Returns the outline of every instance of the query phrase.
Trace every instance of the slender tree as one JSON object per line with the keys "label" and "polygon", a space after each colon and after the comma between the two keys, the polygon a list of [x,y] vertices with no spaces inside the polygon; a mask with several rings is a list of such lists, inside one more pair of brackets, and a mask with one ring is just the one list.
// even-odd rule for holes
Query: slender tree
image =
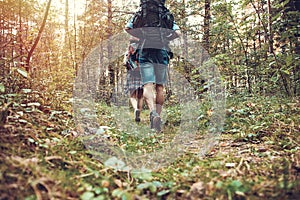
{"label": "slender tree", "polygon": [[205,50],[209,52],[210,42],[210,22],[211,16],[210,12],[211,4],[211,0],[205,0],[204,13],[205,13],[204,16],[203,34],[203,39],[202,43]]}
{"label": "slender tree", "polygon": [[64,45],[67,46],[68,46],[68,42],[69,42],[68,40],[69,36],[68,38],[69,30],[69,0],[65,0],[65,14],[64,29],[65,33],[64,38]]}
{"label": "slender tree", "polygon": [[114,76],[115,76],[114,72],[114,68],[113,64],[111,64],[112,47],[110,42],[108,41],[111,39],[112,35],[112,20],[113,16],[112,5],[112,0],[107,0],[107,33],[108,43],[107,48],[109,64],[108,68],[110,84],[112,88],[114,85],[114,80],[115,82]]}
{"label": "slender tree", "polygon": [[38,35],[34,42],[34,43],[29,51],[28,55],[27,56],[26,62],[26,66],[25,68],[27,72],[30,72],[30,64],[31,58],[35,49],[37,46],[39,42],[41,37],[46,24],[46,22],[50,8],[51,2],[53,0],[49,0],[47,4],[43,20],[38,32]]}
{"label": "slender tree", "polygon": [[272,55],[274,51],[273,44],[273,39],[272,24],[272,19],[271,4],[271,0],[267,0],[268,20],[268,30],[269,34],[268,32],[269,38],[269,51]]}

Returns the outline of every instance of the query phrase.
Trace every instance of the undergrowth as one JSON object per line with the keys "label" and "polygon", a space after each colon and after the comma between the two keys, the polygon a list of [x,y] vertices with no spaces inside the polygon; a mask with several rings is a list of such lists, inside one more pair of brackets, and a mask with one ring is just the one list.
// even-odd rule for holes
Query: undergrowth
{"label": "undergrowth", "polygon": [[[66,93],[59,93],[53,96],[53,92],[43,93],[28,87],[18,91],[2,92],[0,98],[1,104],[0,161],[0,199],[24,199],[28,200],[39,199],[137,199],[298,199],[300,195],[300,182],[299,178],[300,164],[299,141],[300,125],[300,103],[298,98],[261,97],[257,96],[245,97],[235,96],[227,98],[226,113],[226,119],[224,129],[217,145],[201,159],[193,153],[188,151],[168,166],[152,172],[146,171],[138,174],[119,170],[106,166],[92,155],[79,137],[72,115],[71,95]],[[129,133],[118,129],[111,114],[109,106],[99,104],[97,108],[100,125],[109,126],[112,140],[120,145],[128,145],[123,148],[132,151],[141,151],[159,148],[158,139],[164,142],[168,142],[176,131],[180,122],[180,113],[175,105],[166,106],[166,112],[170,117],[164,129],[163,137],[136,138]],[[208,109],[204,107],[200,114],[200,127],[205,127],[208,122]],[[148,114],[145,110],[142,116],[144,125],[148,125]],[[63,95],[58,104],[57,95]]]}

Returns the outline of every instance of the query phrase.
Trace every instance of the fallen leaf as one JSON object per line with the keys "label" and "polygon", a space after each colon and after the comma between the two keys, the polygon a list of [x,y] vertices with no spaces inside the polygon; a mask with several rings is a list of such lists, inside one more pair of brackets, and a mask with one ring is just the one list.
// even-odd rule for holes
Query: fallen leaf
{"label": "fallen leaf", "polygon": [[235,167],[236,163],[227,163],[224,165],[228,168],[232,168]]}
{"label": "fallen leaf", "polygon": [[122,184],[121,180],[117,179],[115,179],[114,182],[119,188],[122,188],[123,184]]}
{"label": "fallen leaf", "polygon": [[194,199],[195,197],[199,198],[203,197],[205,193],[204,188],[205,190],[203,182],[198,182],[194,183],[191,187],[189,193],[189,197],[190,195],[191,199]]}

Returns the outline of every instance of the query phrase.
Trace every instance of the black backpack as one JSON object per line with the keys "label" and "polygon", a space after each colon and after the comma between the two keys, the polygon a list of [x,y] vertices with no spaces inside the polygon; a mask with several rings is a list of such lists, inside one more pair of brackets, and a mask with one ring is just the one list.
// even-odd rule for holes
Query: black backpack
{"label": "black backpack", "polygon": [[173,15],[164,5],[164,0],[141,0],[141,4],[140,5],[141,9],[136,13],[135,14],[133,21],[133,28],[152,27],[159,27],[163,28],[172,29],[174,20],[174,16]]}
{"label": "black backpack", "polygon": [[[164,5],[165,0],[141,0],[140,10],[134,14],[133,19],[133,29],[139,29],[141,30],[138,37],[148,41],[147,43],[152,45],[154,48],[157,47],[165,46],[168,42],[167,38],[173,31],[174,16]],[[151,48],[150,46],[145,48]]]}

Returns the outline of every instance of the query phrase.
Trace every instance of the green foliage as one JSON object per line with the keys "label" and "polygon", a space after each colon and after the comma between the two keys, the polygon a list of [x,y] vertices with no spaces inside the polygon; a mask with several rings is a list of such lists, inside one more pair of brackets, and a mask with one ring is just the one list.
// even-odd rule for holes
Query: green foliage
{"label": "green foliage", "polygon": [[216,187],[217,188],[223,190],[223,192],[227,193],[228,197],[228,199],[235,199],[239,197],[243,197],[245,196],[245,192],[247,192],[247,188],[238,180],[227,180],[227,182],[225,183],[221,181],[217,182]]}
{"label": "green foliage", "polygon": [[[58,25],[51,17],[45,34],[50,37],[43,37],[42,42],[33,60],[35,71],[29,72],[24,71],[20,57],[14,58],[14,53],[21,57],[22,48],[28,49],[31,44],[23,43],[14,36],[9,44],[16,42],[16,51],[10,55],[12,48],[8,45],[0,61],[1,68],[0,91],[0,199],[79,199],[83,200],[94,199],[228,199],[297,199],[299,195],[299,159],[300,106],[299,98],[283,98],[283,93],[289,92],[295,96],[299,94],[299,75],[298,28],[299,12],[295,12],[294,1],[274,1],[272,17],[273,22],[275,55],[268,53],[268,44],[262,39],[265,35],[262,24],[267,22],[267,15],[262,13],[262,23],[256,24],[257,13],[250,12],[241,17],[235,11],[237,5],[251,6],[250,1],[237,2],[237,4],[222,2],[215,2],[212,7],[211,32],[211,54],[226,82],[227,92],[226,121],[219,143],[201,159],[191,152],[186,152],[167,167],[162,168],[154,172],[148,170],[130,171],[120,159],[113,157],[102,163],[93,156],[78,136],[80,130],[75,127],[72,110],[72,92],[76,67],[69,64],[77,61],[79,63],[84,56],[102,37],[109,25],[105,23],[105,6],[93,1],[87,12],[79,18],[85,25],[79,29],[79,35],[69,37],[77,40],[80,47],[70,44],[71,51],[60,47],[61,42],[54,33]],[[131,152],[149,152],[157,150],[172,140],[179,129],[181,118],[181,109],[175,96],[171,96],[163,108],[168,117],[163,134],[157,135],[148,130],[148,111],[143,111],[142,118],[146,120],[141,123],[148,137],[136,137],[130,132],[126,132],[118,129],[111,107],[103,102],[97,103],[95,108],[99,125],[105,125],[111,128],[104,132],[110,137],[111,141]],[[28,18],[34,24],[36,20],[33,14],[42,14],[32,12],[32,8],[41,8],[32,6],[35,1],[10,1],[10,5],[5,1],[1,1],[2,16],[5,22]],[[183,16],[198,16],[203,4],[198,1],[188,1],[187,6],[177,1],[168,1],[179,18],[178,24],[183,26],[185,32],[196,34],[201,29],[193,28]],[[201,95],[210,82],[201,83],[202,75],[183,62],[178,62],[176,67],[186,74],[184,67],[188,67],[192,73],[186,75]],[[200,130],[209,127],[211,105],[203,98],[200,110],[196,112]],[[124,23],[122,16],[114,18],[113,25]],[[27,36],[29,41],[36,30],[30,29]],[[24,9],[18,10],[20,2],[24,4]],[[96,30],[97,34],[90,37],[85,37]],[[119,25],[113,32],[117,32],[121,29]],[[103,133],[103,129],[98,129],[96,133]],[[2,42],[6,35],[0,35]],[[17,19],[20,10],[22,16]],[[198,38],[198,34],[191,37]]]}
{"label": "green foliage", "polygon": [[5,91],[5,87],[1,82],[0,84],[0,93],[4,93]]}
{"label": "green foliage", "polygon": [[[259,3],[254,1],[243,1],[236,4],[232,2],[224,3],[217,3],[213,5],[212,13],[211,40],[211,51],[218,66],[226,81],[227,88],[234,92],[241,92],[240,87],[243,92],[251,93],[272,94],[277,92],[291,96],[299,94],[299,59],[297,46],[299,46],[298,36],[300,30],[296,27],[299,22],[299,12],[295,12],[295,6],[293,1],[277,1],[272,4],[271,22],[269,21],[267,11],[260,9],[268,2],[263,2]],[[263,33],[269,30],[267,29],[268,23],[271,24],[271,33]],[[236,8],[245,14],[243,15],[237,15]],[[270,44],[274,50],[270,51]],[[260,23],[256,23],[259,19]],[[269,34],[268,38],[266,34]]]}
{"label": "green foliage", "polygon": [[[56,110],[50,110],[50,112],[40,112],[44,104],[32,101],[36,96],[34,91],[26,88],[23,95],[7,95],[13,103],[5,108],[10,111],[9,116],[9,122],[5,121],[7,134],[1,134],[1,185],[3,197],[12,195],[18,198],[34,199],[38,197],[46,198],[50,196],[65,199],[69,197],[80,199],[126,199],[141,198],[156,199],[193,198],[199,195],[203,195],[209,198],[231,199],[292,197],[296,195],[300,183],[295,178],[295,173],[290,166],[297,167],[297,162],[293,158],[299,150],[298,146],[299,128],[299,100],[272,98],[245,97],[237,96],[229,99],[227,107],[227,120],[222,139],[219,145],[202,160],[190,154],[186,154],[179,158],[169,167],[164,168],[156,172],[151,172],[147,170],[133,172],[129,174],[112,167],[111,163],[119,162],[116,158],[108,163],[101,163],[92,157],[78,138],[74,137],[78,133],[65,123],[70,116]],[[128,137],[123,140],[132,148],[143,149],[152,142],[144,140],[143,145],[139,145],[140,140]],[[102,104],[98,107],[100,119],[105,121],[112,120],[109,106]],[[174,119],[180,119],[180,112],[176,112],[177,107],[171,105],[167,108]],[[206,120],[210,106],[203,104],[201,119]],[[21,184],[16,194],[13,184]],[[113,137],[120,137],[126,134],[119,132]],[[27,102],[26,106],[21,103],[25,98]],[[176,120],[169,125],[176,127]],[[20,145],[24,148],[14,148]],[[267,188],[263,187],[268,184]]]}

